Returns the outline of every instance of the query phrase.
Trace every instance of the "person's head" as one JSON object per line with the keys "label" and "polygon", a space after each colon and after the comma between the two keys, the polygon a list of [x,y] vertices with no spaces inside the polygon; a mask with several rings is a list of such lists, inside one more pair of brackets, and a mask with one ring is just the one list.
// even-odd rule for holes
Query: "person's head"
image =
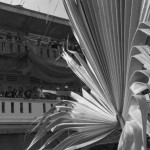
{"label": "person's head", "polygon": [[19,87],[19,92],[23,92],[23,88],[21,87]]}

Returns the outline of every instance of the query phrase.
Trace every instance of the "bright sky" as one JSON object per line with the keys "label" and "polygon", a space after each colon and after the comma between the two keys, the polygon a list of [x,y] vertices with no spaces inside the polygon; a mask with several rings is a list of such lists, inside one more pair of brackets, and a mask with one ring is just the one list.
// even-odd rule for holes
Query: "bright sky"
{"label": "bright sky", "polygon": [[57,17],[67,18],[68,20],[68,17],[64,8],[62,0],[0,0],[0,2],[8,3],[8,4],[12,3],[10,4],[15,5],[23,4],[23,7],[37,11],[39,11],[47,14],[48,13],[52,15],[59,16]]}

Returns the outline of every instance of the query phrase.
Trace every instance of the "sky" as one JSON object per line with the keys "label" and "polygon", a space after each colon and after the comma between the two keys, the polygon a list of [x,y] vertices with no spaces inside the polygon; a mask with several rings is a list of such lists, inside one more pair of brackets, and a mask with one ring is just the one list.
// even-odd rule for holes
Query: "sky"
{"label": "sky", "polygon": [[16,5],[23,4],[23,7],[33,10],[42,12],[48,14],[49,14],[63,18],[69,19],[68,18],[68,17],[66,13],[65,8],[64,8],[62,0],[0,0],[0,2],[3,2],[9,4]]}

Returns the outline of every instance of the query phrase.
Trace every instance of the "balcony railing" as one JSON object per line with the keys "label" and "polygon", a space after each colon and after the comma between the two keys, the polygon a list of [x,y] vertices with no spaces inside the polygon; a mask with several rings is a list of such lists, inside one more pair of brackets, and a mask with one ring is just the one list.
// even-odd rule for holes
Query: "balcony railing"
{"label": "balcony railing", "polygon": [[31,42],[27,44],[23,41],[21,42],[6,40],[0,39],[0,54],[7,54],[20,53],[24,52],[33,46],[35,49],[36,47],[36,52],[40,57],[47,58],[53,60],[54,60],[59,56],[60,50],[58,49],[49,47],[45,45],[38,46],[36,43],[31,41]]}
{"label": "balcony railing", "polygon": [[[56,65],[66,66],[66,63],[60,56],[61,51],[60,48],[54,48],[50,47],[47,45],[42,45],[42,44],[38,46],[35,41],[30,41],[28,44],[24,41],[20,42],[1,39],[0,40],[0,54],[17,54],[22,53],[28,50],[29,50],[34,47],[35,51],[34,52],[40,57],[45,59],[49,59],[51,62],[55,62]],[[85,59],[85,58],[82,53],[80,53],[80,57],[83,59]],[[75,59],[74,55],[73,56]]]}
{"label": "balcony railing", "polygon": [[33,100],[25,100],[20,98],[16,99],[4,98],[0,98],[0,124],[4,123],[22,123],[27,124],[33,122],[34,120],[42,115],[48,111],[51,107],[59,101],[53,100],[45,100],[41,99]]}

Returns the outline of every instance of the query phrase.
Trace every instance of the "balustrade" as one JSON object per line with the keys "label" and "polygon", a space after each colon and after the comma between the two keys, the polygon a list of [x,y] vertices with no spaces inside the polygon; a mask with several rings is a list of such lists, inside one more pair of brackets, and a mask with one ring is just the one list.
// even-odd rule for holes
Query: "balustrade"
{"label": "balustrade", "polygon": [[[23,43],[13,41],[0,39],[0,54],[5,54],[20,53],[24,52],[30,47],[30,43],[29,45],[25,44],[25,42],[21,42]],[[52,48],[47,46],[38,46],[34,43],[36,42],[31,42],[35,49],[35,52],[41,57],[47,58],[53,60],[55,60],[59,55],[59,51],[60,53],[59,49]]]}
{"label": "balustrade", "polygon": [[59,101],[53,100],[45,100],[41,99],[33,100],[26,100],[19,98],[15,99],[7,98],[0,98],[0,123],[19,123],[30,123],[45,113]]}

